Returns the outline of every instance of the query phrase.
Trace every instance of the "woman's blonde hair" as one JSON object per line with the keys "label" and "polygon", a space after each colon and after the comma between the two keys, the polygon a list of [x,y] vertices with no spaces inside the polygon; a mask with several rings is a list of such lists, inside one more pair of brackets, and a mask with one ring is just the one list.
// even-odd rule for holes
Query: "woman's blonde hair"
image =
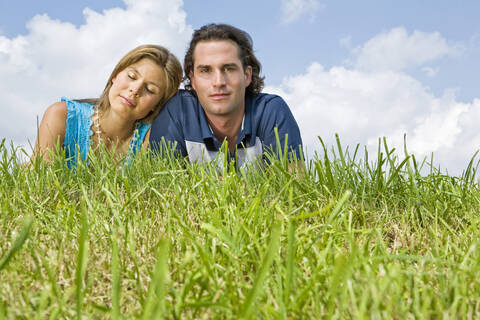
{"label": "woman's blonde hair", "polygon": [[182,80],[182,68],[177,58],[164,47],[157,45],[141,45],[132,50],[123,57],[117,64],[112,72],[104,89],[99,99],[93,101],[98,107],[100,112],[104,112],[110,108],[109,96],[109,91],[112,85],[112,80],[122,71],[129,66],[145,58],[149,59],[156,63],[163,70],[165,85],[163,95],[156,107],[144,118],[140,121],[149,123],[152,122],[161,110],[164,104],[177,92]]}

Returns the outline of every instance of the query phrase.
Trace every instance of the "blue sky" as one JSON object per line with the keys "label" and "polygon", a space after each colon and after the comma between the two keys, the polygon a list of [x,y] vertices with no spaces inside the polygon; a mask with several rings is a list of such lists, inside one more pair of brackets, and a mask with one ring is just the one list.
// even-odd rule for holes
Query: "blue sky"
{"label": "blue sky", "polygon": [[[256,49],[264,68],[268,83],[278,84],[284,76],[303,72],[312,61],[318,61],[327,67],[340,64],[349,57],[349,49],[341,45],[341,39],[350,39],[352,47],[361,44],[382,31],[402,26],[410,31],[439,32],[451,43],[458,43],[469,46],[462,55],[446,61],[438,61],[442,71],[434,78],[425,77],[423,73],[410,72],[429,86],[435,93],[440,93],[446,88],[458,88],[458,98],[467,101],[479,96],[479,89],[476,81],[480,72],[480,24],[477,19],[480,8],[480,2],[472,0],[455,3],[446,0],[404,1],[383,1],[379,0],[357,1],[318,1],[318,9],[311,15],[307,14],[290,23],[282,23],[281,0],[251,1],[207,1],[185,0],[183,7],[187,14],[187,22],[195,29],[209,22],[225,22],[247,30],[253,37]],[[26,25],[31,18],[38,14],[48,14],[51,18],[70,22],[80,27],[85,21],[82,11],[86,6],[98,12],[114,7],[126,8],[122,0],[82,0],[72,1],[50,0],[35,1],[31,0],[18,0],[0,2],[0,34],[12,37],[27,32]]]}
{"label": "blue sky", "polygon": [[[225,22],[246,30],[251,34],[258,57],[262,63],[268,91],[282,95],[290,105],[302,128],[302,134],[311,153],[318,149],[316,135],[330,143],[336,131],[348,145],[362,144],[374,148],[378,137],[386,136],[393,145],[400,147],[405,132],[412,150],[420,155],[435,154],[439,164],[453,172],[460,172],[478,147],[480,140],[473,120],[480,115],[480,95],[476,79],[480,73],[480,24],[477,17],[480,7],[479,1],[464,1],[454,4],[450,1],[326,1],[316,0],[240,1],[154,0],[98,1],[88,0],[66,1],[53,0],[33,1],[0,2],[0,63],[4,63],[0,84],[8,82],[7,105],[3,105],[11,119],[0,122],[0,134],[22,146],[35,138],[36,115],[41,116],[44,109],[62,95],[95,95],[102,87],[110,68],[124,52],[145,41],[162,43],[171,49],[182,60],[191,31],[208,22]],[[28,112],[19,112],[11,103],[28,106]],[[71,73],[77,74],[69,87],[64,84]],[[18,120],[29,124],[22,130],[18,130]],[[36,81],[34,90],[28,89],[32,81]],[[87,78],[80,70],[91,71]],[[90,15],[83,13],[86,7],[90,8]],[[101,28],[96,34],[94,27]]]}
{"label": "blue sky", "polygon": [[[302,72],[313,61],[318,61],[327,67],[340,64],[349,57],[349,51],[339,41],[344,38],[350,38],[352,46],[360,45],[381,31],[403,26],[409,31],[418,30],[426,32],[440,32],[450,43],[475,43],[475,47],[467,49],[464,56],[453,59],[442,65],[442,72],[434,79],[424,79],[438,93],[446,87],[456,87],[460,89],[459,96],[465,99],[472,99],[478,92],[475,79],[480,72],[480,26],[478,19],[480,8],[480,1],[465,1],[454,5],[452,1],[438,0],[416,1],[381,1],[319,1],[319,7],[312,17],[307,14],[288,24],[284,24],[279,10],[281,1],[204,1],[200,1],[187,0],[184,5],[188,15],[187,20],[194,28],[211,21],[225,21],[249,30],[255,41],[257,50],[268,73],[268,78],[276,82],[287,74],[296,74]],[[245,6],[259,6],[257,10],[246,10]]]}

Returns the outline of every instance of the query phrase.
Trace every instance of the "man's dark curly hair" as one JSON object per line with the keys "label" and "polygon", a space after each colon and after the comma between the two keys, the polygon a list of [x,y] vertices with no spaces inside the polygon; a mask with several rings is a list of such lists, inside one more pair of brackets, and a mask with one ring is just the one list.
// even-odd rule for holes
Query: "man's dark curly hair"
{"label": "man's dark curly hair", "polygon": [[185,89],[192,93],[194,93],[191,83],[190,74],[193,70],[194,66],[194,51],[197,43],[201,41],[224,40],[230,40],[236,43],[239,48],[239,57],[242,62],[244,70],[248,66],[252,66],[252,77],[250,85],[246,89],[246,96],[254,96],[258,94],[262,91],[264,84],[264,77],[260,77],[261,65],[260,63],[253,53],[253,47],[252,40],[249,34],[246,32],[227,24],[208,24],[195,31],[184,59],[184,83]]}

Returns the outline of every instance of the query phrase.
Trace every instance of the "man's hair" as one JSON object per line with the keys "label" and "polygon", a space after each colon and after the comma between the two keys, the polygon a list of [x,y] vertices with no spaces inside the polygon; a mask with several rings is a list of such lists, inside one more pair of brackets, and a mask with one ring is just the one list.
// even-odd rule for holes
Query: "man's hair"
{"label": "man's hair", "polygon": [[264,77],[260,77],[261,65],[260,63],[253,53],[253,47],[252,40],[249,34],[246,32],[227,24],[208,24],[195,31],[184,59],[184,85],[185,89],[194,94],[194,90],[191,84],[190,73],[194,71],[194,51],[197,44],[201,41],[208,41],[229,40],[235,42],[239,48],[239,57],[245,70],[247,66],[251,66],[252,70],[252,77],[250,85],[246,89],[246,96],[254,96],[258,94],[262,91],[264,84]]}

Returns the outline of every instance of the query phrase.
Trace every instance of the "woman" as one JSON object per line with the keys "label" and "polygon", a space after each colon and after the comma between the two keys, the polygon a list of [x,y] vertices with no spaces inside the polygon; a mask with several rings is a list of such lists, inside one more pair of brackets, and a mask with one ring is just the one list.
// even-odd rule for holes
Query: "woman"
{"label": "woman", "polygon": [[59,102],[53,104],[46,110],[40,125],[34,151],[34,157],[39,156],[45,159],[49,159],[52,151],[56,152],[57,146],[64,148],[69,167],[76,165],[80,158],[85,161],[90,150],[95,149],[102,145],[118,154],[130,156],[134,156],[144,142],[146,134],[150,128],[150,124],[159,112],[168,99],[172,97],[177,91],[182,78],[182,68],[176,57],[163,47],[154,45],[143,45],[134,49],[122,58],[116,66],[109,78],[105,88],[99,99],[74,101],[64,98]]}

